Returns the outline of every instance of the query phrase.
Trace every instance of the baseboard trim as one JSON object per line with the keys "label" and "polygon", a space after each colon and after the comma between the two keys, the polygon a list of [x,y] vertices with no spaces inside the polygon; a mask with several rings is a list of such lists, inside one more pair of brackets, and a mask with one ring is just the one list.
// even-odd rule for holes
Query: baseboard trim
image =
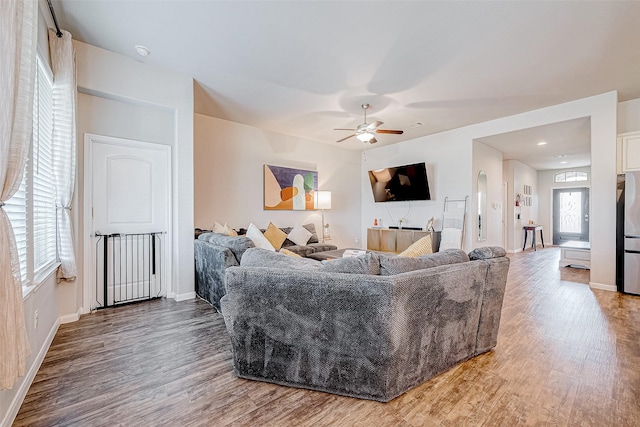
{"label": "baseboard trim", "polygon": [[71,323],[79,320],[80,316],[81,315],[83,310],[79,309],[76,313],[71,314],[62,316],[59,318],[60,324]]}
{"label": "baseboard trim", "polygon": [[602,284],[594,282],[589,282],[589,286],[593,289],[605,290],[606,291],[617,292],[617,286],[613,285]]}
{"label": "baseboard trim", "polygon": [[43,361],[54,338],[61,323],[57,318],[38,354],[24,378],[0,426],[5,427],[10,427],[15,419],[30,387]]}
{"label": "baseboard trim", "polygon": [[172,298],[177,302],[186,300],[195,299],[196,295],[194,290],[193,292],[189,292],[184,294],[178,294],[172,293]]}

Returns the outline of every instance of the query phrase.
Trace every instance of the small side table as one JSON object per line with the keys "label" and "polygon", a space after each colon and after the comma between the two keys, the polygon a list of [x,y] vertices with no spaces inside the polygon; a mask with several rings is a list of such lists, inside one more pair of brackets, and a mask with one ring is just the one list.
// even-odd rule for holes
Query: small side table
{"label": "small side table", "polygon": [[540,225],[531,224],[523,226],[524,234],[524,238],[523,251],[525,250],[526,246],[528,232],[531,231],[532,233],[532,246],[535,252],[537,250],[536,235],[536,231],[540,231],[540,237],[543,249],[544,247],[543,231],[543,227],[544,226]]}

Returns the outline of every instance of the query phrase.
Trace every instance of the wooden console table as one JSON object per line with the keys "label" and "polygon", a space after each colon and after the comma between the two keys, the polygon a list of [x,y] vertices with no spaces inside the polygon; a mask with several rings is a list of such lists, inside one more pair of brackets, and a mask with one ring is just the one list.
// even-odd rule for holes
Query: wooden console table
{"label": "wooden console table", "polygon": [[399,253],[406,249],[417,240],[430,234],[432,235],[432,243],[433,251],[438,252],[440,237],[440,232],[431,232],[415,230],[378,228],[367,228],[367,249],[375,251]]}

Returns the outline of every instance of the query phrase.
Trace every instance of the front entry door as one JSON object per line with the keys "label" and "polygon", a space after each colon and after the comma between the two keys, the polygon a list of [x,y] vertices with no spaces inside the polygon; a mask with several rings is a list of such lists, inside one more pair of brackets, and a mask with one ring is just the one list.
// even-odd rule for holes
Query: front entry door
{"label": "front entry door", "polygon": [[85,175],[89,193],[86,200],[91,212],[89,227],[92,264],[89,277],[92,283],[90,308],[103,307],[136,300],[165,295],[170,288],[170,263],[171,171],[171,146],[88,134],[85,138],[86,167],[90,168]]}
{"label": "front entry door", "polygon": [[564,188],[553,190],[553,245],[560,245],[569,241],[578,241],[589,242],[589,188]]}

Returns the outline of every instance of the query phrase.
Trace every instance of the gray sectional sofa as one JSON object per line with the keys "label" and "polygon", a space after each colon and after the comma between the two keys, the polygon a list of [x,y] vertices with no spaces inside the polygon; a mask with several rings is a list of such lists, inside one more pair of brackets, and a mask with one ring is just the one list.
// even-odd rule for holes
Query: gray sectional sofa
{"label": "gray sectional sofa", "polygon": [[311,259],[291,259],[283,255],[258,249],[247,249],[239,266],[226,269],[226,294],[221,301],[222,312],[232,341],[234,372],[238,377],[386,402],[461,362],[493,348],[496,344],[509,261],[502,247],[478,248],[468,255],[461,250],[451,250],[416,258],[389,257],[373,253],[360,257],[319,262]]}
{"label": "gray sectional sofa", "polygon": [[[196,232],[197,237],[194,244],[195,258],[195,270],[196,294],[210,303],[220,312],[220,299],[225,293],[225,270],[229,267],[239,265],[243,255],[247,249],[255,247],[253,242],[245,236],[227,236],[222,234],[210,232]],[[338,249],[335,245],[319,243],[313,224],[308,224],[303,226],[311,232],[312,236],[306,246],[297,245],[287,239],[284,243],[283,247],[302,256],[306,256],[312,253]],[[281,228],[285,233],[289,233],[292,228]]]}

